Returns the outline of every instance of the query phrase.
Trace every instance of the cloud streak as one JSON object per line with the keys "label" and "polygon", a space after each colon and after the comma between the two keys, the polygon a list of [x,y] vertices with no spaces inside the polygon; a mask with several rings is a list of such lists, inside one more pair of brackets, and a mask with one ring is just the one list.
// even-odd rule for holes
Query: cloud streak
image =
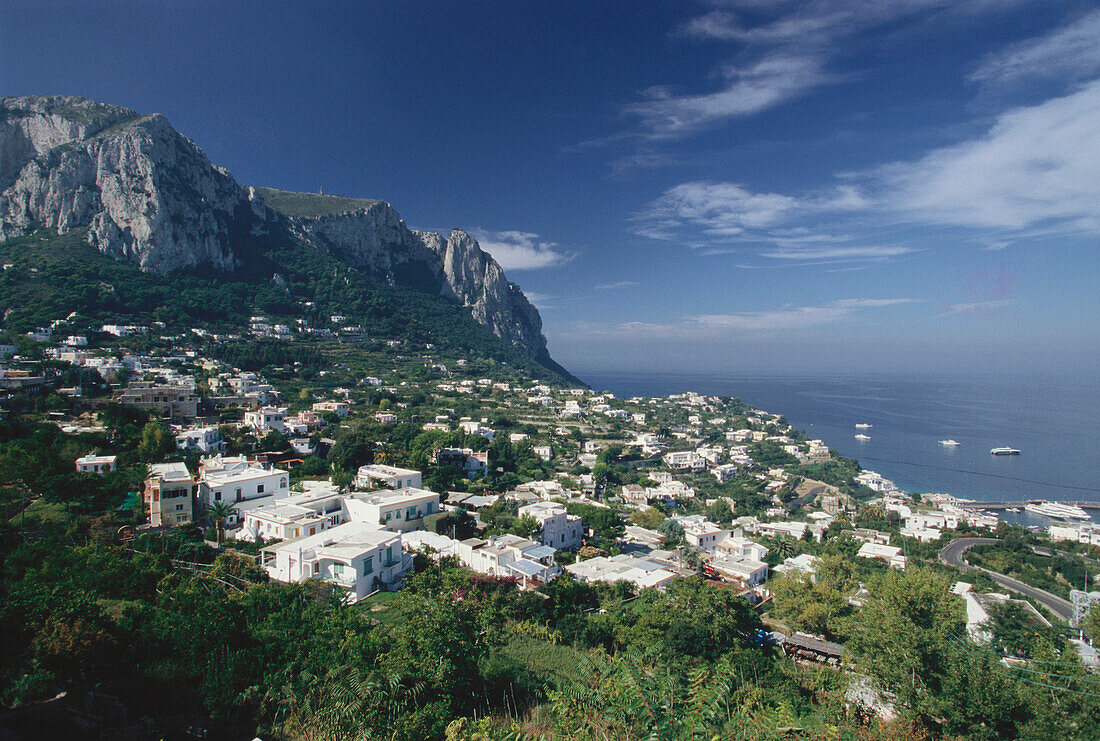
{"label": "cloud streak", "polygon": [[988,57],[970,76],[971,80],[987,84],[1008,85],[1041,78],[1062,78],[1076,83],[1100,74],[1100,10],[1094,10],[1071,23],[1040,38],[1019,43]]}
{"label": "cloud streak", "polygon": [[917,303],[914,299],[904,298],[870,299],[866,298],[849,298],[816,305],[787,306],[771,310],[688,316],[676,322],[660,323],[633,321],[606,327],[586,323],[579,329],[585,336],[600,335],[607,336],[664,339],[668,338],[702,340],[714,340],[736,336],[791,332],[850,321],[870,311]]}
{"label": "cloud streak", "polygon": [[[754,191],[740,183],[693,181],[671,187],[635,216],[636,234],[689,246],[703,254],[746,250],[766,259],[784,261],[871,260],[889,259],[915,251],[916,246],[898,240],[897,224],[920,224],[965,228],[969,236],[999,247],[1014,239],[1035,236],[1100,235],[1100,84],[1098,80],[1035,105],[1012,108],[998,115],[982,134],[929,152],[914,160],[889,163],[872,169],[838,176],[833,185],[815,192],[792,194]],[[891,230],[891,245],[874,244],[869,235],[877,231]]]}
{"label": "cloud streak", "polygon": [[520,231],[490,231],[478,228],[470,231],[483,250],[487,252],[507,271],[517,271],[543,269],[560,266],[570,261],[574,256],[561,251],[558,244],[540,239],[538,234]]}

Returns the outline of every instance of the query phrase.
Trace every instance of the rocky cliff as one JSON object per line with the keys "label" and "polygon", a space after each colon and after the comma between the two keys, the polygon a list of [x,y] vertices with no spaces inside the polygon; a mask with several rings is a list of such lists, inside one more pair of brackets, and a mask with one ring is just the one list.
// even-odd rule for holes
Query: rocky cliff
{"label": "rocky cliff", "polygon": [[143,270],[162,272],[206,266],[221,271],[237,270],[248,257],[238,238],[289,235],[305,249],[317,249],[340,259],[379,282],[426,291],[466,306],[475,320],[540,362],[551,364],[539,314],[516,285],[509,283],[499,265],[465,232],[455,229],[449,236],[411,231],[389,203],[241,187],[227,172],[214,166],[191,140],[174,130],[162,115],[141,115],[128,109],[73,97],[0,98],[0,241],[43,228],[63,232],[86,227],[89,245],[108,255],[136,263]]}

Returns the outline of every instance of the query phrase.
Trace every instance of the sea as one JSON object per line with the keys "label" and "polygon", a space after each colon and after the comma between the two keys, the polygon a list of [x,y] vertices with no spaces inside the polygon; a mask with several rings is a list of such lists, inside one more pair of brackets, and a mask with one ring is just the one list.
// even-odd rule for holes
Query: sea
{"label": "sea", "polygon": [[[1100,376],[976,375],[943,376],[908,374],[755,375],[675,374],[595,371],[577,374],[595,389],[612,391],[617,397],[664,396],[685,391],[735,397],[759,409],[782,415],[794,426],[825,442],[829,447],[894,481],[901,490],[917,493],[937,492],[978,501],[1020,501],[1035,499],[1068,502],[1100,502]],[[1033,513],[996,511],[1006,521],[1042,528],[1050,521]],[[989,449],[1004,446],[1020,449],[1021,455],[992,456]],[[942,446],[939,440],[954,439],[959,446]],[[1100,510],[1089,510],[1099,522]],[[869,440],[856,439],[855,434],[865,434]]]}

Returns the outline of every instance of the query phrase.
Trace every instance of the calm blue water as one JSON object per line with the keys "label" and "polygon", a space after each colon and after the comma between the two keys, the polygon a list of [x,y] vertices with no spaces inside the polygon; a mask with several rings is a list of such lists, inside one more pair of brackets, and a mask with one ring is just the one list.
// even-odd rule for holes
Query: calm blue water
{"label": "calm blue water", "polygon": [[[763,410],[785,415],[791,424],[826,442],[830,447],[895,481],[900,488],[914,492],[939,492],[980,500],[1019,500],[1035,498],[1063,501],[1100,501],[1098,454],[1100,447],[1100,378],[961,377],[948,379],[923,376],[880,375],[820,376],[738,376],[591,372],[579,376],[595,388],[614,392],[618,397],[659,396],[687,391],[736,397]],[[1020,456],[991,456],[988,450],[1002,445],[1022,450]],[[959,447],[943,447],[937,442],[950,437],[960,443]],[[872,423],[872,429],[856,430],[855,423]],[[872,439],[860,442],[853,437],[861,432]]]}

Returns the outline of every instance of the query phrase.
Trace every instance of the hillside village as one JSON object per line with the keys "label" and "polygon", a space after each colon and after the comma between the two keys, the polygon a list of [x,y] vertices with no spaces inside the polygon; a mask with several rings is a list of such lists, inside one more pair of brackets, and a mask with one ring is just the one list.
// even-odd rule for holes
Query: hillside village
{"label": "hillside village", "polygon": [[[384,625],[400,618],[394,598],[410,588],[420,595],[433,569],[466,571],[471,578],[553,602],[587,588],[605,605],[675,599],[702,587],[713,599],[736,600],[741,628],[798,665],[836,670],[870,655],[858,627],[886,572],[947,572],[970,639],[1004,651],[1007,631],[1031,625],[1039,639],[1070,648],[1042,607],[1008,594],[977,572],[957,573],[937,563],[940,548],[959,536],[1009,532],[995,518],[947,495],[912,495],[789,425],[783,416],[731,399],[684,392],[661,398],[624,398],[555,379],[543,382],[498,360],[406,340],[371,339],[340,316],[283,324],[253,315],[247,332],[169,331],[164,325],[103,325],[73,314],[0,345],[3,422],[20,453],[3,464],[8,485],[28,494],[7,499],[8,520],[24,533],[61,526],[105,527],[98,540],[135,555],[153,548],[171,554],[171,568],[203,575],[232,592],[258,582],[324,586],[341,605]],[[1069,597],[1079,561],[1067,558],[1029,576],[1034,583]],[[847,689],[847,707],[869,707],[885,721],[894,717],[889,700],[857,683]],[[1079,528],[1056,525],[1049,532],[1063,547],[1088,550]],[[973,557],[1000,568],[1002,553],[975,548]],[[592,597],[573,596],[569,610],[591,610]],[[509,630],[548,631],[512,620]],[[1093,662],[1086,643],[1077,640],[1078,650]],[[1073,621],[1083,625],[1087,603]],[[1015,647],[1022,657],[1040,649]]]}
{"label": "hillside village", "polygon": [[[433,345],[382,342],[361,369],[343,366],[304,372],[300,362],[274,367],[272,379],[210,357],[211,347],[262,342],[269,352],[319,340],[363,341],[362,331],[335,314],[324,327],[278,324],[254,315],[248,335],[214,335],[197,327],[181,335],[165,335],[162,326],[84,326],[73,316],[27,334],[23,347],[0,346],[8,358],[0,380],[8,390],[50,394],[59,410],[46,413],[64,432],[89,441],[105,433],[102,408],[117,404],[149,415],[142,433],[164,441],[139,484],[136,531],[204,529],[203,537],[218,548],[245,548],[274,580],[293,582],[314,578],[337,585],[351,603],[403,586],[416,554],[453,559],[477,573],[514,580],[519,589],[537,589],[566,573],[583,582],[628,582],[634,589],[665,588],[673,580],[698,574],[732,588],[755,605],[773,600],[768,581],[777,576],[813,576],[825,544],[845,541],[854,559],[901,569],[952,530],[997,528],[996,516],[966,508],[948,496],[927,495],[922,502],[788,425],[783,417],[728,399],[685,393],[662,398],[619,399],[610,393],[524,380],[475,360],[438,357]],[[83,476],[114,476],[121,460],[141,469],[130,452],[109,444],[90,448],[72,463]],[[28,348],[43,360],[26,361]]]}

